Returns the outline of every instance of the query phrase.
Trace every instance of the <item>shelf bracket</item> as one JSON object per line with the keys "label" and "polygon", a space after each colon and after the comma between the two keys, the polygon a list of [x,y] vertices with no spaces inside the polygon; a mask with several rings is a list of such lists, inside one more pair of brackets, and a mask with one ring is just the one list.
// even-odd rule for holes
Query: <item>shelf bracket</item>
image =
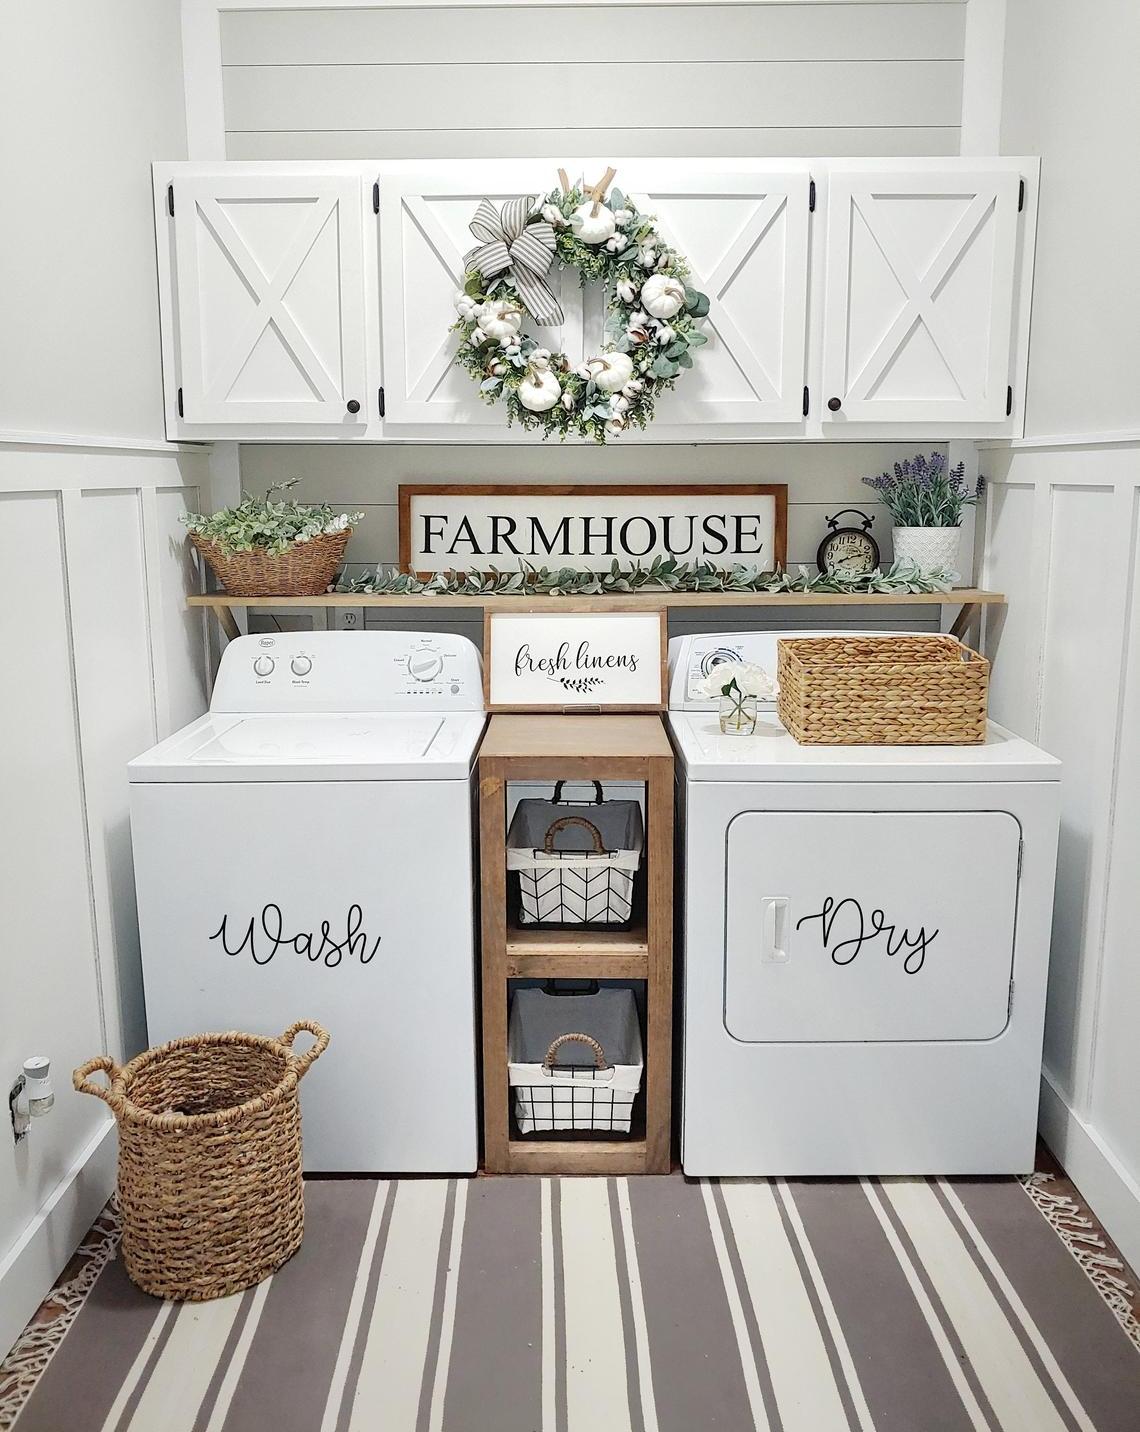
{"label": "shelf bracket", "polygon": [[980,604],[975,602],[965,602],[961,607],[950,629],[950,635],[962,641],[970,625],[981,610]]}

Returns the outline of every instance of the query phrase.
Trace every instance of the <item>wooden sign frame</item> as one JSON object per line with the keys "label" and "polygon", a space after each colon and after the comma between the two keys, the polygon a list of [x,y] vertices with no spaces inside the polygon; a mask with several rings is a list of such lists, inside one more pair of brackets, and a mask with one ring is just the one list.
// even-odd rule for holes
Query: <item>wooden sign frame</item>
{"label": "wooden sign frame", "polygon": [[[666,608],[644,601],[629,601],[600,612],[585,599],[548,598],[544,607],[538,607],[521,600],[486,607],[484,613],[483,670],[484,707],[489,712],[578,713],[628,712],[651,713],[666,710],[668,695],[668,629]],[[642,701],[620,697],[616,700],[592,699],[591,693],[582,693],[576,698],[546,702],[522,696],[492,699],[492,678],[496,624],[500,629],[500,641],[504,624],[519,621],[545,626],[552,649],[539,655],[550,656],[565,642],[568,646],[587,637],[590,631],[604,632],[606,623],[636,615],[654,623],[655,633],[646,635],[644,656],[658,679],[653,683],[653,699]],[[569,663],[565,679],[572,680],[577,655],[572,647],[565,653]],[[573,633],[565,632],[568,619],[572,619]],[[548,679],[561,682],[561,676]]]}
{"label": "wooden sign frame", "polygon": [[[771,497],[774,501],[773,554],[769,570],[786,567],[788,484],[716,483],[663,483],[653,485],[624,483],[608,484],[583,483],[573,484],[501,483],[444,484],[416,483],[398,485],[399,566],[402,572],[412,572],[412,507],[414,498],[430,495],[445,497],[519,497],[618,498],[637,497],[645,501],[655,498]],[[509,553],[481,560],[475,556],[449,570],[513,570],[521,559]],[[574,557],[542,556],[524,559],[534,567],[575,567]],[[432,571],[420,571],[417,575],[430,576]],[[743,559],[727,559],[726,566]],[[698,559],[716,561],[713,557]]]}

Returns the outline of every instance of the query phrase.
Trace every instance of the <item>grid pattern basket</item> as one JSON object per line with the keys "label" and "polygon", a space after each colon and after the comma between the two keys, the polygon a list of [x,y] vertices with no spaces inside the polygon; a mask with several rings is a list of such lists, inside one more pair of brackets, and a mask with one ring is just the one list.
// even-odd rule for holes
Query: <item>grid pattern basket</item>
{"label": "grid pattern basket", "polygon": [[778,714],[783,724],[801,745],[964,745],[985,743],[986,732],[989,662],[948,635],[918,635],[802,638],[778,641]]}
{"label": "grid pattern basket", "polygon": [[[591,995],[567,999],[536,989],[519,990],[513,999],[510,1019],[508,1076],[513,1098],[516,1126],[520,1134],[562,1131],[583,1131],[628,1135],[631,1129],[633,1106],[642,1082],[644,1056],[635,1001],[631,990],[607,988]],[[552,1028],[565,1031],[551,1035]]]}
{"label": "grid pattern basket", "polygon": [[[75,1089],[100,1098],[111,1108],[119,1128],[118,1190],[123,1226],[123,1258],[128,1276],[146,1293],[171,1300],[198,1301],[230,1295],[262,1281],[290,1258],[301,1244],[304,1216],[298,1082],[327,1046],[330,1037],[319,1024],[300,1020],[276,1040],[235,1032],[190,1036],[144,1052],[120,1068],[108,1055],[92,1059],[73,1073]],[[303,1055],[294,1054],[291,1043],[302,1029],[317,1040]],[[93,1084],[88,1077],[99,1069],[107,1074],[109,1087]]]}
{"label": "grid pattern basket", "polygon": [[320,535],[278,554],[259,548],[243,552],[229,553],[192,531],[189,538],[194,547],[204,558],[227,593],[234,596],[298,596],[323,594],[333,582],[342,561],[353,528],[347,528],[339,532]]}

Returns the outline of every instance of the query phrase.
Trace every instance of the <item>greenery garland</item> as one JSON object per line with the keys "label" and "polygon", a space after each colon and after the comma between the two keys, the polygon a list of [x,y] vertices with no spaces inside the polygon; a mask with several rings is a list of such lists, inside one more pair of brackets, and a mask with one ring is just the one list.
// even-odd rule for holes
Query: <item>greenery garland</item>
{"label": "greenery garland", "polygon": [[773,594],[800,593],[848,595],[877,594],[917,594],[951,592],[959,574],[945,569],[923,570],[909,559],[867,574],[811,573],[801,565],[795,574],[767,571],[743,564],[721,569],[708,562],[686,563],[674,558],[656,558],[650,566],[612,564],[608,571],[536,568],[525,563],[518,571],[497,570],[438,573],[426,579],[380,565],[373,573],[344,579],[335,587],[336,592],[378,595],[550,596],[615,595],[642,592],[647,594],[688,592]]}
{"label": "greenery garland", "polygon": [[606,291],[605,347],[601,354],[575,366],[564,353],[552,353],[521,330],[528,311],[508,272],[489,279],[471,271],[455,301],[459,316],[452,329],[461,335],[454,361],[476,379],[486,403],[505,403],[508,421],[561,439],[574,434],[602,443],[634,426],[644,429],[653,416],[656,398],[673,387],[680,374],[693,366],[693,352],[708,341],[696,324],[709,312],[709,299],[686,283],[690,270],[685,258],[663,240],[652,216],[642,214],[618,188],[597,202],[610,236],[603,241],[585,242],[594,194],[578,184],[546,194],[531,217],[554,228],[556,261],[579,272],[581,285],[602,281]]}

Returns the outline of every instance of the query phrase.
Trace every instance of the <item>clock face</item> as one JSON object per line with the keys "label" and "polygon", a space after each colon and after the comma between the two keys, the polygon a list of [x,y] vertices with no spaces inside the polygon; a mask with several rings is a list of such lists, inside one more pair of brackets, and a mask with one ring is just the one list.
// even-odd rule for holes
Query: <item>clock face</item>
{"label": "clock face", "polygon": [[817,557],[817,565],[821,572],[831,574],[842,573],[860,575],[873,571],[879,564],[880,556],[877,544],[868,532],[852,528],[842,528],[829,534],[820,545]]}

